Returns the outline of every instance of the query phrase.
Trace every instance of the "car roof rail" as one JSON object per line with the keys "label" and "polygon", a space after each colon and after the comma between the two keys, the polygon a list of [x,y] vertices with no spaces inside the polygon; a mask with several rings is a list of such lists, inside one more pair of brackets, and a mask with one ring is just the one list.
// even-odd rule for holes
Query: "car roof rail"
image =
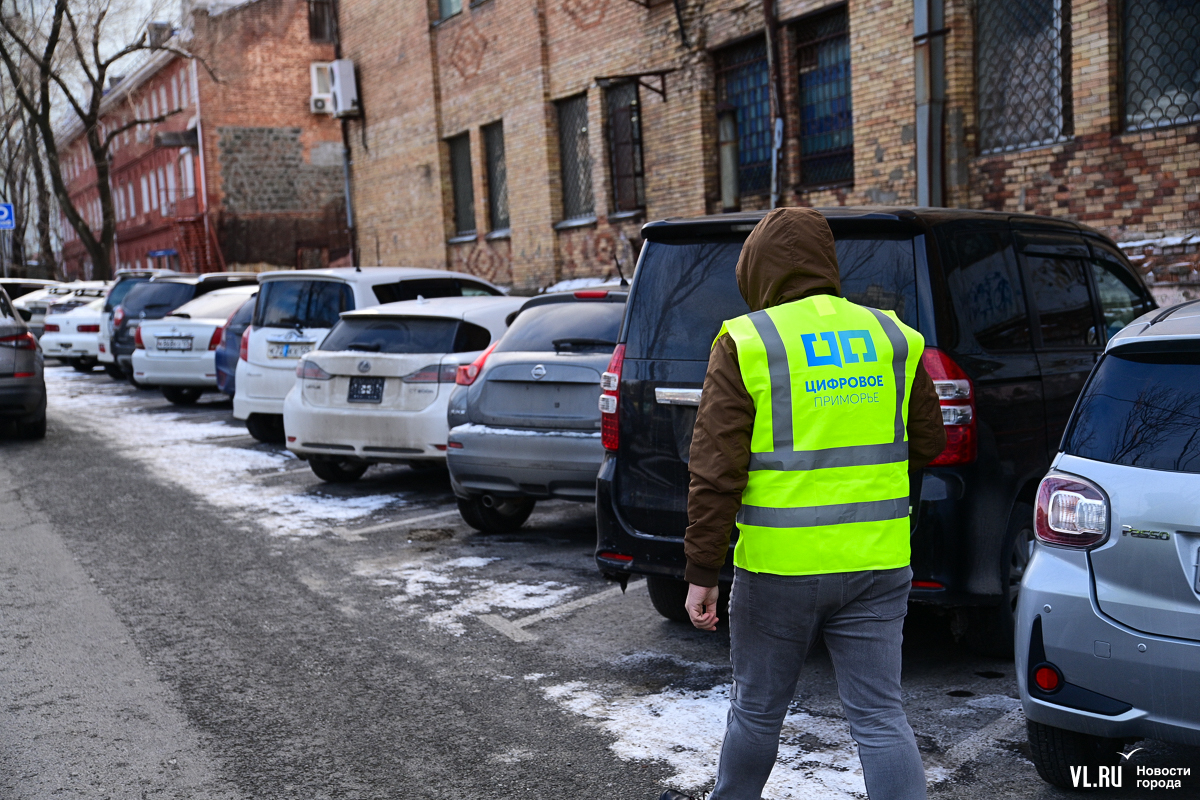
{"label": "car roof rail", "polygon": [[1164,320],[1182,308],[1200,303],[1200,298],[1191,300],[1169,307],[1163,311],[1152,320],[1147,327],[1148,328]]}

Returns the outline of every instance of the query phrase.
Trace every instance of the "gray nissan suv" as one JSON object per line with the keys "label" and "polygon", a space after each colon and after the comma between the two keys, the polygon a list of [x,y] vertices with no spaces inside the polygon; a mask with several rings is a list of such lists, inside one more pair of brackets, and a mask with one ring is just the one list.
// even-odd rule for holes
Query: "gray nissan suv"
{"label": "gray nissan suv", "polygon": [[451,481],[464,520],[475,529],[498,534],[521,527],[538,499],[557,498],[594,502],[597,472],[604,453],[601,438],[601,375],[611,358],[624,313],[627,290],[596,288],[581,291],[549,294],[530,299],[508,320],[510,326],[502,338],[471,364],[459,367],[448,411],[449,432],[447,458]]}
{"label": "gray nissan suv", "polygon": [[1050,471],[1039,486],[1034,515],[1035,542],[1019,595],[1016,638],[1017,673],[1034,764],[1044,780],[1064,788],[1079,786],[1082,766],[1094,777],[1117,764],[1122,745],[1145,737],[1200,746],[1200,300],[1144,314],[1109,340],[1077,403]]}

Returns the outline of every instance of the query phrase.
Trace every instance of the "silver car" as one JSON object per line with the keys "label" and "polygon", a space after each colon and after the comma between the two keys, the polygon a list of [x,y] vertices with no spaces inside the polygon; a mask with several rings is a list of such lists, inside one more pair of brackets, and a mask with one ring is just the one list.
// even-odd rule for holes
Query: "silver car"
{"label": "silver car", "polygon": [[1200,300],[1141,316],[1111,339],[1079,399],[1052,468],[1039,486],[1034,519],[1036,542],[1021,586],[1016,633],[1017,673],[1033,759],[1043,779],[1063,788],[1082,787],[1114,776],[1124,744],[1144,737],[1200,746]]}
{"label": "silver car", "polygon": [[0,424],[27,438],[43,439],[46,432],[46,391],[43,372],[43,354],[38,340],[30,331],[25,321],[18,315],[4,290],[0,287]]}
{"label": "silver car", "polygon": [[451,481],[464,521],[478,530],[495,533],[515,530],[525,522],[538,499],[559,498],[594,502],[596,477],[604,452],[601,438],[600,391],[601,375],[611,359],[625,310],[626,290],[593,289],[583,291],[549,294],[532,298],[519,309],[504,336],[470,365],[460,367],[448,411],[449,432],[447,458]]}

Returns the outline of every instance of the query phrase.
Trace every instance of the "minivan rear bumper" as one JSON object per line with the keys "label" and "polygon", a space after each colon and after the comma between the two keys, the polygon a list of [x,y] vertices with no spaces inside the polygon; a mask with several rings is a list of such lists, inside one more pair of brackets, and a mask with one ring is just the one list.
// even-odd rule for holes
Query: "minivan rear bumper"
{"label": "minivan rear bumper", "polygon": [[543,498],[554,497],[588,502],[595,499],[596,475],[604,454],[599,432],[521,430],[480,425],[461,425],[449,432],[447,456],[451,479],[456,495],[463,497],[486,494]]}

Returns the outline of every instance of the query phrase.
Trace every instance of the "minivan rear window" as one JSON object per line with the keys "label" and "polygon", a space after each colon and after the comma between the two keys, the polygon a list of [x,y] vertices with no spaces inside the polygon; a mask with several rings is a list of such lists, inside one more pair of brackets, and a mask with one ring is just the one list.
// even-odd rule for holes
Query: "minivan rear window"
{"label": "minivan rear window", "polygon": [[162,282],[164,283],[146,282],[135,286],[126,296],[122,304],[127,316],[137,316],[144,311],[150,316],[161,316],[185,303],[195,295],[195,285],[188,283]]}
{"label": "minivan rear window", "polygon": [[247,295],[243,293],[226,294],[219,292],[214,292],[197,298],[177,308],[172,314],[194,319],[216,319],[227,320],[245,302]]}
{"label": "minivan rear window", "polygon": [[254,321],[254,327],[311,328],[332,328],[338,321],[340,313],[354,308],[352,289],[349,285],[338,281],[291,279],[265,281],[260,289]]}
{"label": "minivan rear window", "polygon": [[[638,270],[636,289],[631,294],[626,350],[626,358],[686,360],[707,360],[713,341],[724,321],[749,312],[736,283],[735,269],[742,247],[741,241],[714,240],[681,244],[648,241],[646,255]],[[835,239],[844,296],[854,302],[876,308],[893,311],[909,326],[917,327],[915,260],[912,238],[867,237]]]}
{"label": "minivan rear window", "polygon": [[1124,353],[1119,350],[1105,356],[1087,385],[1076,409],[1073,422],[1064,439],[1063,450],[1068,454],[1103,462],[1172,472],[1200,473],[1200,351]]}
{"label": "minivan rear window", "polygon": [[455,319],[428,317],[398,317],[392,318],[343,319],[339,321],[318,349],[326,351],[355,351],[397,354],[471,352],[487,348],[491,340],[490,332],[481,326]]}
{"label": "minivan rear window", "polygon": [[148,282],[150,278],[133,278],[119,281],[112,289],[107,296],[104,311],[110,312],[120,305],[129,292],[136,286]]}
{"label": "minivan rear window", "polygon": [[535,306],[520,313],[497,346],[496,352],[513,352],[520,351],[590,353],[604,351],[611,352],[615,346],[625,309],[625,303],[603,302],[566,302]]}

